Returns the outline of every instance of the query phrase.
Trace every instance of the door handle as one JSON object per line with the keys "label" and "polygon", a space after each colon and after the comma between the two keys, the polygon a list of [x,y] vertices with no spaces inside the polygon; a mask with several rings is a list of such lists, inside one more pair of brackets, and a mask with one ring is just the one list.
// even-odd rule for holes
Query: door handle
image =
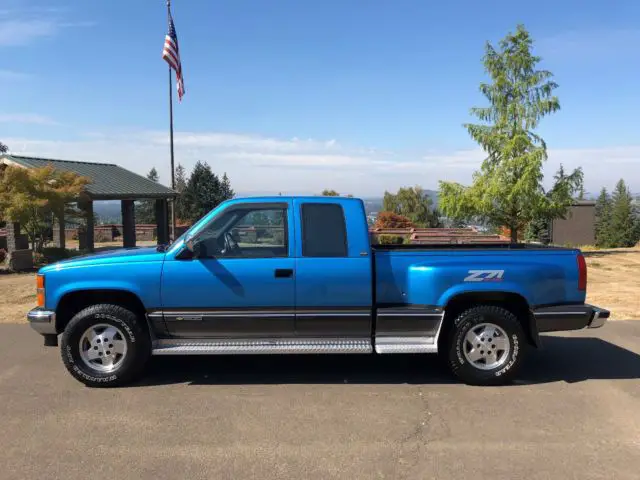
{"label": "door handle", "polygon": [[275,272],[275,278],[289,278],[293,277],[293,269],[276,269]]}

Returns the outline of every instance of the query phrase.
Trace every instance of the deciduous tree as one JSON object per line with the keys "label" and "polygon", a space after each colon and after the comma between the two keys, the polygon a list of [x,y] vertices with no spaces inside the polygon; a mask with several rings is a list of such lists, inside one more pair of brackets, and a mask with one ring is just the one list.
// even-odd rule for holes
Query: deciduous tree
{"label": "deciduous tree", "polygon": [[414,187],[400,188],[398,192],[394,194],[385,191],[383,202],[383,210],[392,212],[407,217],[416,227],[441,227],[438,212],[432,206],[432,201],[424,190],[419,186]]}
{"label": "deciduous tree", "polygon": [[[340,193],[334,190],[330,189],[326,189],[322,191],[321,195],[324,196],[336,197],[341,195]],[[351,198],[354,196],[351,194],[347,194],[346,197]]]}
{"label": "deciduous tree", "polygon": [[45,231],[51,225],[52,217],[58,217],[66,213],[70,203],[75,202],[90,180],[71,172],[57,170],[50,166],[35,169],[7,166],[0,176],[0,210],[4,221],[18,222],[23,226],[32,246],[35,251],[41,251],[46,240]]}
{"label": "deciduous tree", "polygon": [[559,110],[560,104],[554,92],[558,85],[552,80],[552,72],[537,68],[541,58],[532,54],[532,38],[524,26],[519,25],[515,33],[509,33],[499,44],[497,48],[487,42],[483,61],[485,69],[490,78],[490,83],[481,83],[480,90],[489,102],[489,106],[474,108],[470,111],[481,123],[464,125],[470,135],[483,149],[487,156],[483,162],[480,170],[474,173],[472,186],[467,187],[453,182],[440,182],[439,206],[449,218],[470,218],[476,216],[495,226],[505,226],[511,231],[511,241],[516,242],[520,231],[535,218],[564,210],[573,202],[570,196],[559,195],[549,198],[542,189],[542,167],[547,158],[547,149],[544,140],[534,132],[543,117]]}

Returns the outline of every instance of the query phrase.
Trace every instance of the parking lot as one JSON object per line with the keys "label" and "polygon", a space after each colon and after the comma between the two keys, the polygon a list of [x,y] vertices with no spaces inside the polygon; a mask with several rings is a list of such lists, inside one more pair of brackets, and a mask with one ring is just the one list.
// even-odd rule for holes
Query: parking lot
{"label": "parking lot", "polygon": [[640,471],[640,322],[614,321],[603,328],[545,337],[545,350],[532,353],[517,385],[495,388],[468,387],[453,382],[433,356],[343,357],[212,357],[154,358],[145,381],[128,388],[104,390],[86,388],[72,379],[63,368],[57,348],[43,348],[41,339],[26,325],[0,325],[0,466],[0,478],[63,478],[67,479],[136,478],[279,478],[475,478],[498,479],[594,478],[637,479]]}

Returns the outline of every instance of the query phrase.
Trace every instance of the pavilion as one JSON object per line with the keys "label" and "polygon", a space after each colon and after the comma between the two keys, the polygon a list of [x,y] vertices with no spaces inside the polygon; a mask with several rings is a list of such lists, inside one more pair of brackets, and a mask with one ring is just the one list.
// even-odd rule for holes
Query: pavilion
{"label": "pavilion", "polygon": [[[90,180],[84,191],[77,200],[78,208],[83,211],[86,219],[86,229],[82,244],[87,251],[94,251],[94,225],[93,202],[105,200],[121,200],[123,247],[135,247],[136,243],[134,200],[155,200],[155,207],[158,244],[168,243],[169,239],[169,226],[168,201],[178,195],[173,190],[114,164],[59,160],[5,154],[0,156],[0,170],[8,165],[26,168],[38,168],[50,165],[57,170],[73,172]],[[7,222],[7,249],[10,253],[21,249],[17,243],[20,232],[20,224]],[[65,218],[56,218],[54,229],[54,242],[57,247],[65,248]]]}

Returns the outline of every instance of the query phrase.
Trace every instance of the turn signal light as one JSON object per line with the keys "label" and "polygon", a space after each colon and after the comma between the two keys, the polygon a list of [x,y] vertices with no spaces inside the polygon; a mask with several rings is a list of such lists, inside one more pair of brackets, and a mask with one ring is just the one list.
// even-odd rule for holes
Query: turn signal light
{"label": "turn signal light", "polygon": [[37,275],[36,277],[37,295],[36,293],[37,307],[45,307],[45,280],[43,275]]}

